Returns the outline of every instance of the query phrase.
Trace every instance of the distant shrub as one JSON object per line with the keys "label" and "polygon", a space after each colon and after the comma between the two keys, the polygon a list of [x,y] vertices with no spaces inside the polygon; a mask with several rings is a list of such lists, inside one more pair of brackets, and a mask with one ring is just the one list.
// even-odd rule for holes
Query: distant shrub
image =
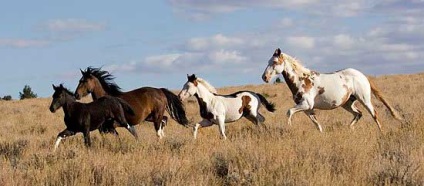
{"label": "distant shrub", "polygon": [[275,81],[275,84],[280,83],[282,83],[282,81],[279,76]]}
{"label": "distant shrub", "polygon": [[12,96],[8,95],[7,95],[2,98],[0,99],[7,101],[8,101],[12,100]]}
{"label": "distant shrub", "polygon": [[20,96],[20,100],[33,98],[37,98],[37,94],[34,93],[29,85],[25,85],[24,89],[23,87],[23,92],[19,92]]}

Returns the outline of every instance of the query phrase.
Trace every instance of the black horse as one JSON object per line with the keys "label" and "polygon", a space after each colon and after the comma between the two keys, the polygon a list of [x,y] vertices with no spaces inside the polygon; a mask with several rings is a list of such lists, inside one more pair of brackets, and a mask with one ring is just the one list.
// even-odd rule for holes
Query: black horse
{"label": "black horse", "polygon": [[86,146],[91,146],[90,131],[102,128],[114,128],[114,126],[106,126],[109,125],[113,125],[115,120],[120,126],[125,127],[131,134],[135,135],[135,130],[126,122],[124,111],[130,114],[134,115],[134,112],[127,102],[117,97],[107,96],[103,97],[91,103],[82,103],[76,102],[75,98],[71,92],[60,84],[60,86],[53,85],[54,93],[52,102],[50,106],[50,111],[54,113],[57,110],[62,107],[65,115],[64,120],[67,127],[64,131],[60,132],[57,137],[54,148],[55,151],[61,140],[69,136],[74,135],[79,132],[82,132],[84,136],[84,141]]}

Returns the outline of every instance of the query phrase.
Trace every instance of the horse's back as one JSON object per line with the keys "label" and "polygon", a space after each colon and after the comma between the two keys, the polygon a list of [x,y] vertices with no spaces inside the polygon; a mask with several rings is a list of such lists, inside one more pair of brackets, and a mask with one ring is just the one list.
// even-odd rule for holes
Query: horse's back
{"label": "horse's back", "polygon": [[226,122],[229,122],[234,121],[240,119],[242,116],[245,109],[256,109],[256,108],[259,104],[259,99],[256,93],[249,91],[240,91],[235,93],[234,93],[227,96],[221,96],[221,100],[223,101],[223,105],[225,105],[226,117]]}
{"label": "horse's back", "polygon": [[127,102],[131,107],[134,110],[135,116],[125,113],[125,117],[127,118],[127,121],[133,125],[135,125],[146,119],[151,113],[158,112],[164,112],[167,103],[167,99],[164,93],[160,89],[152,87],[143,87],[126,92],[125,92],[118,96]]}
{"label": "horse's back", "polygon": [[144,87],[136,89],[126,92],[119,96],[121,98],[128,102],[131,106],[135,107],[139,106],[148,107],[152,107],[156,105],[157,104],[161,104],[166,103],[167,100],[165,94],[160,89],[151,87]]}

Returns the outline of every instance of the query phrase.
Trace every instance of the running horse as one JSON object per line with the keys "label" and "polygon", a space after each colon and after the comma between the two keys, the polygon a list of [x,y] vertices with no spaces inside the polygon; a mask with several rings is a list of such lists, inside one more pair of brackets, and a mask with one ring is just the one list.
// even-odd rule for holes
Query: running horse
{"label": "running horse", "polygon": [[288,110],[287,114],[288,118],[288,124],[291,125],[291,119],[294,114],[301,111],[305,112],[316,126],[319,131],[322,132],[322,128],[315,115],[314,109],[329,110],[334,109],[340,106],[355,116],[349,125],[352,129],[354,125],[362,116],[362,112],[354,105],[358,100],[367,110],[372,116],[381,132],[381,127],[376,110],[375,110],[371,101],[371,92],[389,109],[392,116],[396,119],[401,120],[401,118],[397,112],[386,100],[378,89],[369,80],[364,74],[355,69],[349,68],[330,73],[323,74],[307,69],[296,59],[284,53],[278,48],[268,62],[268,64],[262,76],[263,80],[268,83],[275,75],[282,74],[293,96],[294,101],[296,105]]}
{"label": "running horse", "polygon": [[[169,115],[181,125],[187,126],[188,122],[183,104],[174,93],[164,88],[143,87],[126,92],[123,92],[119,86],[113,82],[114,77],[107,71],[102,70],[99,68],[88,67],[85,71],[81,70],[82,77],[81,78],[75,92],[75,97],[79,99],[91,93],[93,100],[96,100],[107,95],[118,97],[126,101],[133,108],[135,115],[124,114],[129,124],[133,126],[138,124],[143,121],[148,121],[153,122],[156,131],[159,138],[164,137],[164,128],[167,123],[168,118],[164,114],[165,110],[168,111]],[[115,129],[102,129],[104,130],[108,130],[116,133]],[[137,134],[133,136],[137,138]]]}
{"label": "running horse", "polygon": [[57,148],[61,140],[67,137],[74,135],[79,132],[83,133],[84,137],[85,146],[91,146],[90,131],[98,129],[102,127],[112,127],[102,125],[113,124],[113,122],[107,122],[110,121],[115,121],[122,127],[126,127],[131,133],[135,132],[126,121],[124,113],[134,115],[132,108],[123,100],[119,98],[110,96],[106,96],[90,103],[80,103],[76,101],[72,93],[61,84],[59,86],[53,85],[54,92],[52,101],[49,109],[53,113],[62,108],[64,112],[64,118],[66,129],[58,134],[56,140],[54,147],[54,152]]}
{"label": "running horse", "polygon": [[196,140],[199,127],[208,127],[218,123],[220,132],[223,138],[226,139],[225,128],[225,123],[236,121],[243,117],[246,118],[255,124],[263,123],[266,119],[259,112],[260,105],[263,104],[269,112],[275,112],[274,104],[267,101],[265,97],[258,93],[247,91],[241,91],[228,95],[220,95],[216,94],[216,89],[205,80],[197,77],[193,74],[192,76],[187,75],[188,80],[184,85],[179,95],[180,100],[184,100],[189,97],[194,96],[196,97],[198,102],[201,116],[203,120],[195,124],[194,129],[194,137]]}

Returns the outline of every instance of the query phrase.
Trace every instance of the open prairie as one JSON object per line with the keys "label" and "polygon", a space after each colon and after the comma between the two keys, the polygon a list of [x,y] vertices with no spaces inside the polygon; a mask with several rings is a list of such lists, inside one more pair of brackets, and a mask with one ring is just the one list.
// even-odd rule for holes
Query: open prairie
{"label": "open prairie", "polygon": [[[222,95],[240,90],[250,90],[266,95],[268,99],[276,104],[277,112],[269,113],[262,107],[259,111],[266,117],[265,126],[256,126],[245,119],[226,125],[228,141],[221,140],[217,126],[199,129],[198,140],[193,140],[191,128],[186,128],[171,120],[165,130],[166,137],[161,140],[157,138],[151,123],[142,123],[136,126],[140,138],[138,142],[124,129],[119,128],[120,138],[110,135],[101,136],[98,131],[92,132],[92,147],[88,149],[84,147],[82,134],[65,139],[56,152],[52,154],[52,148],[57,134],[65,128],[62,110],[52,114],[48,109],[51,99],[45,98],[16,101],[0,101],[0,185],[424,185],[424,74],[383,76],[371,78],[389,102],[405,118],[402,122],[395,120],[381,102],[373,97],[373,102],[379,114],[383,132],[379,131],[370,114],[360,105],[364,115],[353,130],[346,126],[352,120],[353,116],[341,108],[329,111],[317,111],[317,117],[324,127],[324,132],[320,133],[306,115],[302,113],[294,115],[292,127],[287,125],[286,110],[294,105],[289,89],[284,83],[220,88],[218,92]],[[193,122],[200,121],[198,104],[194,98],[185,102],[188,118]]]}

